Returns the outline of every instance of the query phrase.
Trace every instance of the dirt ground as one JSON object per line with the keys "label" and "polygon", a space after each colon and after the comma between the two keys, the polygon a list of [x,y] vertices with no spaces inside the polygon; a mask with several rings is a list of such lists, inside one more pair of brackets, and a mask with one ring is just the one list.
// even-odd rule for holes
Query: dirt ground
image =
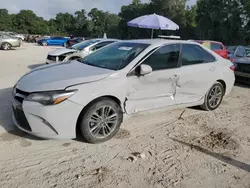
{"label": "dirt ground", "polygon": [[24,44],[20,49],[8,51],[0,51],[0,156],[0,188],[32,188],[36,187],[43,188],[66,188],[70,187],[75,188],[105,188],[125,188],[129,187],[138,188],[170,188],[174,187],[179,188],[250,188],[250,87],[237,84],[229,96],[225,98],[220,108],[213,112],[205,112],[197,108],[180,109],[172,111],[161,110],[157,112],[134,116],[123,123],[122,128],[117,136],[108,142],[97,145],[86,144],[79,140],[66,140],[62,141],[48,140],[43,140],[24,134],[16,129],[11,119],[11,89],[18,79],[26,72],[44,63],[47,52],[56,47],[41,47],[30,44]]}

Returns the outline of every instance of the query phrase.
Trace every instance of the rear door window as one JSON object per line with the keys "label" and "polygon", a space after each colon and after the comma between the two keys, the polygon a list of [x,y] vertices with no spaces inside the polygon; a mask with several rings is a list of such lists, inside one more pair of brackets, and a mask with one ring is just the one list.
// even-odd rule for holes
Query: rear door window
{"label": "rear door window", "polygon": [[182,66],[192,65],[206,63],[214,62],[216,60],[213,55],[206,51],[201,47],[197,45],[189,44],[183,44],[182,47],[182,56],[181,58],[182,62]]}

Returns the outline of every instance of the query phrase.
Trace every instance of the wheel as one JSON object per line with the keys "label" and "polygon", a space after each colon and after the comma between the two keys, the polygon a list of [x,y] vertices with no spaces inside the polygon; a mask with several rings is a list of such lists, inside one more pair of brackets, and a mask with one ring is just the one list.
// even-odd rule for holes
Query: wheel
{"label": "wheel", "polygon": [[1,49],[6,50],[10,50],[11,48],[11,44],[7,42],[4,42],[3,44],[2,42]]}
{"label": "wheel", "polygon": [[66,47],[67,46],[67,42],[66,41],[63,45],[63,47]]}
{"label": "wheel", "polygon": [[48,45],[47,42],[43,41],[45,42],[42,42],[43,47],[44,46],[47,46]]}
{"label": "wheel", "polygon": [[205,110],[209,111],[217,109],[220,105],[223,99],[225,92],[225,90],[223,86],[220,82],[216,82],[210,89],[207,93],[205,97],[205,99],[204,103],[201,107]]}
{"label": "wheel", "polygon": [[87,142],[95,144],[104,142],[112,138],[118,131],[122,122],[123,116],[122,110],[121,109],[119,105],[115,102],[114,101],[107,98],[103,98],[93,103],[86,108],[88,109],[84,111],[80,122],[80,130],[82,134],[82,135]]}

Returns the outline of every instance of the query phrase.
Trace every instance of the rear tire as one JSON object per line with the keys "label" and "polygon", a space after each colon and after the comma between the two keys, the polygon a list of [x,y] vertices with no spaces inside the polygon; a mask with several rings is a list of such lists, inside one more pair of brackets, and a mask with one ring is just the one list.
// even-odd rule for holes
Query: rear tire
{"label": "rear tire", "polygon": [[205,99],[204,104],[200,107],[203,109],[207,111],[212,111],[218,108],[220,105],[222,101],[225,94],[225,90],[223,86],[220,82],[215,82],[208,92],[207,93],[205,97]]}
{"label": "rear tire", "polygon": [[111,139],[118,131],[122,122],[123,116],[123,114],[121,108],[117,103],[112,100],[108,98],[101,98],[101,99],[89,105],[86,110],[82,113],[80,123],[80,130],[82,134],[82,135],[87,142],[95,144],[104,142]]}
{"label": "rear tire", "polygon": [[12,47],[10,43],[6,42],[4,42],[3,44],[2,42],[1,48],[2,50],[6,50],[6,51],[11,49],[11,47]]}

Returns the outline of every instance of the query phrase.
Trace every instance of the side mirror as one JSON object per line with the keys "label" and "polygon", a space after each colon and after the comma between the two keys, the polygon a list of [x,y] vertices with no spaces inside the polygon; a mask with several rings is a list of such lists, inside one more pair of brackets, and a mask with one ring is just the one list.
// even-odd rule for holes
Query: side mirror
{"label": "side mirror", "polygon": [[144,76],[145,75],[149,74],[153,71],[151,66],[143,64],[138,67],[140,67],[139,70],[140,75]]}

